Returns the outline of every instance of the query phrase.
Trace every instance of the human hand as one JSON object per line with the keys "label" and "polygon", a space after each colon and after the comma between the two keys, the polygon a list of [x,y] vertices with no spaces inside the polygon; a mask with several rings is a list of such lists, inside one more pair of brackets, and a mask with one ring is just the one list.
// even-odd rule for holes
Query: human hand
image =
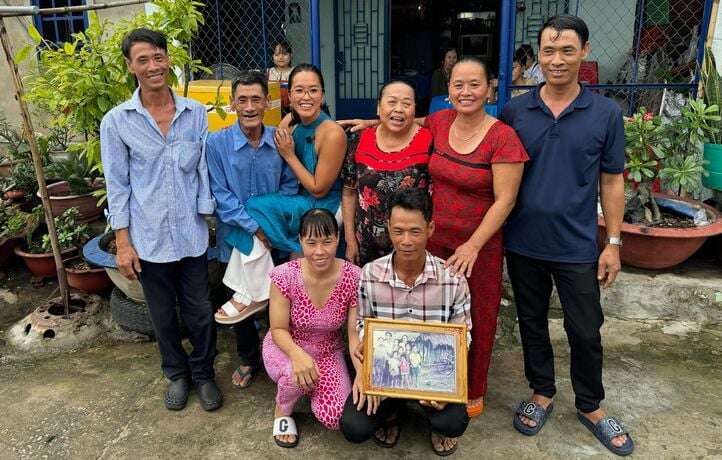
{"label": "human hand", "polygon": [[295,144],[292,136],[289,130],[285,128],[277,128],[274,133],[274,139],[276,147],[279,153],[283,159],[287,161],[295,155]]}
{"label": "human hand", "polygon": [[430,401],[424,400],[420,400],[419,403],[424,406],[431,407],[438,411],[442,410],[446,407],[447,403],[445,402]]}
{"label": "human hand", "polygon": [[140,261],[134,248],[130,243],[126,245],[120,245],[117,247],[116,260],[117,268],[123,276],[130,280],[137,280],[138,276],[137,274],[141,272],[141,268]]}
{"label": "human hand", "polygon": [[268,250],[271,250],[271,244],[267,237],[263,231],[259,226],[257,230],[256,229],[255,235],[264,245]]}
{"label": "human hand", "polygon": [[355,119],[350,119],[348,120],[338,120],[337,123],[338,124],[345,129],[350,127],[350,131],[351,133],[355,132],[360,131],[368,127],[373,127],[373,120]]}
{"label": "human hand", "polygon": [[352,388],[352,400],[358,411],[361,411],[366,403],[366,412],[368,416],[375,414],[380,404],[380,397],[373,395],[366,395],[364,392],[363,379],[360,373],[357,373]]}
{"label": "human hand", "polygon": [[598,263],[598,270],[597,277],[599,282],[603,288],[608,288],[612,286],[618,274],[621,269],[621,265],[619,251],[619,246],[610,244],[608,244],[599,256]]}
{"label": "human hand", "polygon": [[478,248],[468,241],[457,247],[453,255],[448,258],[445,263],[445,268],[450,269],[452,275],[459,277],[464,276],[468,277],[471,276],[473,267],[481,248]]}
{"label": "human hand", "polygon": [[293,371],[297,385],[306,391],[311,391],[314,387],[320,376],[320,372],[316,363],[310,355],[301,349],[299,349],[291,358]]}

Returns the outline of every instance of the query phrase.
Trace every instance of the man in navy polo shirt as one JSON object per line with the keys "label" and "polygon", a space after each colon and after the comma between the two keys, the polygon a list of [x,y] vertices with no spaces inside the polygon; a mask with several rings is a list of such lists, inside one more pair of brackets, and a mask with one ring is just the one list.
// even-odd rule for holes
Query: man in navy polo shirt
{"label": "man in navy polo shirt", "polygon": [[[564,312],[564,324],[571,350],[571,377],[579,419],[608,449],[621,456],[633,452],[633,440],[618,420],[607,416],[599,405],[603,399],[601,326],[603,322],[599,285],[610,287],[620,269],[619,248],[624,205],[624,134],[622,114],[618,105],[579,84],[577,77],[580,64],[590,51],[587,25],[579,17],[565,15],[550,18],[539,31],[539,60],[546,82],[534,90],[512,99],[504,108],[502,119],[516,130],[531,159],[526,166],[516,205],[505,226],[505,241],[507,264],[516,302],[524,355],[525,374],[533,391],[531,399],[520,404],[514,416],[514,428],[526,435],[537,435],[553,408],[552,399],[556,391],[553,352],[549,336],[547,315],[553,282],[557,288]],[[600,197],[609,237],[600,255],[596,242],[598,197]]]}

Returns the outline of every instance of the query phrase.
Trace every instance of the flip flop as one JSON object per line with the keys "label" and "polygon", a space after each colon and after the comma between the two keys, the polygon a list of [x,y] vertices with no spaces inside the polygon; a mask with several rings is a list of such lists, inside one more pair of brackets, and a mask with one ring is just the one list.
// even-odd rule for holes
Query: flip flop
{"label": "flip flop", "polygon": [[[433,434],[431,438],[431,443],[432,449],[437,456],[444,457],[449,456],[456,452],[459,443],[458,438],[456,444],[451,449],[447,450],[438,450],[434,444],[433,441]],[[436,434],[440,437],[441,435]]]}
{"label": "flip flop", "polygon": [[[513,425],[516,430],[527,436],[532,436],[537,434],[544,425],[547,419],[551,414],[553,410],[553,402],[545,409],[539,404],[532,401],[522,401],[519,405],[515,413],[513,420]],[[521,415],[537,423],[535,427],[528,426],[521,420]]]}
{"label": "flip flop", "polygon": [[471,418],[477,417],[481,415],[484,411],[484,401],[482,398],[478,403],[474,404],[468,403],[466,407],[467,409],[467,415]]}
{"label": "flip flop", "polygon": [[377,430],[373,433],[373,438],[376,444],[384,448],[393,448],[397,444],[400,437],[401,430],[401,426],[398,422],[398,415],[391,420],[385,421],[383,425],[379,429],[384,429],[385,434],[388,435],[388,431],[390,428],[397,427],[397,436],[393,442],[388,442],[384,440],[379,439],[376,435]]}
{"label": "flip flop", "polygon": [[[627,456],[634,452],[634,444],[631,436],[628,431],[620,421],[613,417],[604,417],[595,424],[579,412],[577,412],[577,417],[582,424],[593,433],[596,438],[609,450],[613,453],[619,456]],[[614,437],[622,436],[627,434],[627,440],[622,446],[618,447],[611,442]]]}
{"label": "flip flop", "polygon": [[[274,419],[273,430],[273,437],[276,444],[281,447],[286,448],[293,448],[297,446],[299,439],[297,428],[294,419],[289,416],[282,416]],[[278,440],[277,437],[284,435],[296,435],[296,441],[289,443]]]}
{"label": "flip flop", "polygon": [[[269,301],[253,302],[247,306],[240,312],[235,305],[229,301],[221,305],[221,310],[226,314],[224,315],[219,314],[218,312],[214,314],[215,321],[224,325],[231,325],[236,324],[267,307]],[[241,303],[236,297],[235,293],[232,300]]]}
{"label": "flip flop", "polygon": [[256,373],[256,369],[251,366],[243,366],[246,367],[251,367],[251,371],[245,371],[241,369],[242,365],[240,365],[234,370],[234,374],[238,374],[241,380],[243,380],[250,376],[245,385],[236,384],[232,377],[231,382],[233,386],[238,389],[243,389],[248,388],[251,384],[252,380]]}

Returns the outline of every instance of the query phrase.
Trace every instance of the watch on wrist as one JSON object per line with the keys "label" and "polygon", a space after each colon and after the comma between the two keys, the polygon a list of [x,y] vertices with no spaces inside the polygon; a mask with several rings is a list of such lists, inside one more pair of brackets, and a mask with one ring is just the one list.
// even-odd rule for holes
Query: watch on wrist
{"label": "watch on wrist", "polygon": [[622,238],[620,237],[607,237],[605,241],[607,245],[614,245],[620,247],[623,245]]}

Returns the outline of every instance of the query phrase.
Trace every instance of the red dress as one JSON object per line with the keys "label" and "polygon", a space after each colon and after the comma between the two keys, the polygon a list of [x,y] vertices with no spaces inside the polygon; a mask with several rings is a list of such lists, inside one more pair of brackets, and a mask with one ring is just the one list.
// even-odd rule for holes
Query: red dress
{"label": "red dress", "polygon": [[[457,115],[456,111],[449,109],[432,114],[426,118],[426,124],[434,135],[434,149],[429,165],[432,184],[433,218],[435,225],[435,231],[427,247],[431,253],[444,259],[452,255],[457,247],[468,240],[480,224],[486,213],[494,202],[493,181],[491,167],[492,163],[513,163],[524,162],[530,159],[514,130],[500,121],[494,122],[477,148],[469,154],[458,154],[449,144],[449,130]],[[487,377],[495,335],[502,287],[502,273],[503,253],[502,232],[495,233],[480,251],[468,280],[471,293],[472,337],[468,360],[469,386],[469,399],[475,399],[486,395]]]}

